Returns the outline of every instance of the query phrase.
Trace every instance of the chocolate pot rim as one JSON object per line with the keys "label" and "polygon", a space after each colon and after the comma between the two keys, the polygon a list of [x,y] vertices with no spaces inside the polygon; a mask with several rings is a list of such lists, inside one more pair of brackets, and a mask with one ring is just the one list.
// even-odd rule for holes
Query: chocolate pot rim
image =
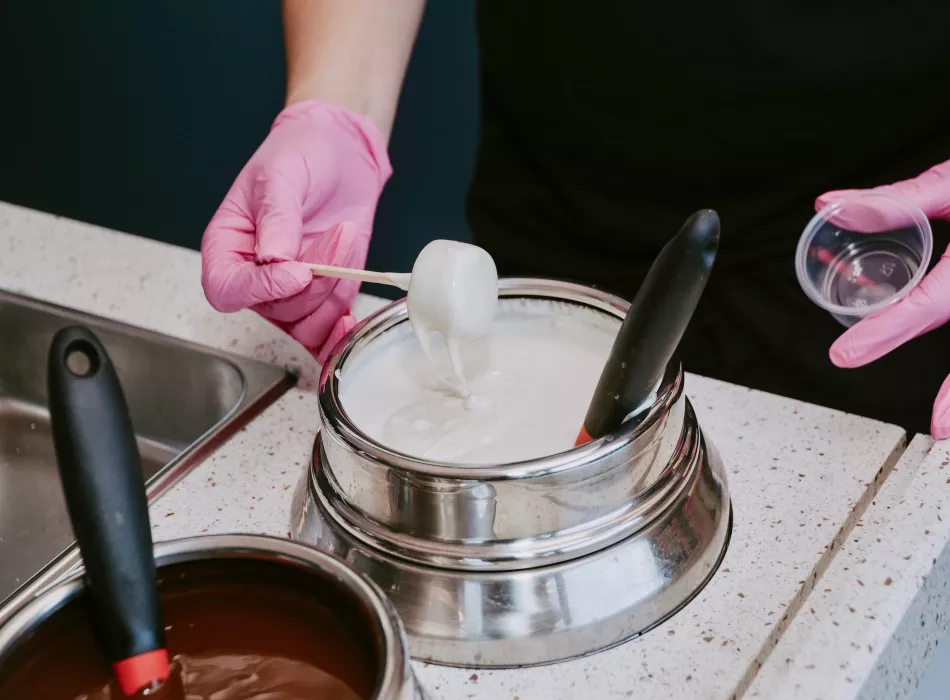
{"label": "chocolate pot rim", "polygon": [[[377,700],[403,697],[403,689],[411,679],[405,635],[401,622],[392,604],[369,577],[354,570],[338,557],[303,544],[274,536],[253,534],[214,534],[189,537],[154,543],[156,565],[159,571],[165,566],[218,559],[263,559],[277,564],[290,563],[302,566],[310,573],[330,578],[353,595],[357,603],[367,610],[380,640],[378,680],[372,699]],[[10,612],[0,624],[0,669],[7,658],[31,632],[47,622],[77,598],[85,588],[84,568],[80,566],[62,578],[46,587],[29,600]]]}

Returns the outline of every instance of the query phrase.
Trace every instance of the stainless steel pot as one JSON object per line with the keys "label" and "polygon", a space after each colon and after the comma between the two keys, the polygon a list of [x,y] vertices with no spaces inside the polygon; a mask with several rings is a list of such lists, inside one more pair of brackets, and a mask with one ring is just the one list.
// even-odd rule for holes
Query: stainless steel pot
{"label": "stainless steel pot", "polygon": [[[349,420],[339,400],[340,383],[349,363],[385,333],[410,333],[405,302],[395,302],[355,327],[341,351],[326,365],[320,393],[321,429],[316,439],[312,464],[298,485],[293,504],[292,537],[340,555],[379,584],[395,604],[406,628],[412,655],[430,662],[477,667],[507,667],[550,662],[595,652],[645,632],[683,607],[708,581],[726,549],[731,518],[723,464],[703,435],[683,390],[684,374],[678,365],[667,368],[645,420],[569,452],[514,464],[467,466],[426,461],[395,452],[369,438]],[[619,298],[583,286],[543,280],[509,279],[500,282],[500,296],[551,300],[593,308],[621,320],[628,305]]]}
{"label": "stainless steel pot", "polygon": [[[373,583],[336,558],[308,547],[282,539],[255,535],[212,535],[171,541],[155,544],[155,556],[160,578],[171,575],[177,580],[193,579],[196,586],[214,585],[214,575],[252,584],[292,570],[311,596],[333,595],[335,600],[342,598],[354,613],[348,623],[357,627],[371,643],[371,654],[376,667],[376,691],[370,696],[374,700],[424,700],[425,696],[409,666],[403,630],[394,608]],[[7,664],[19,665],[24,658],[30,658],[45,635],[43,630],[74,610],[86,590],[81,568],[13,611],[6,611],[0,621],[0,688],[5,676],[15,670]],[[80,688],[70,699],[90,688]],[[254,606],[251,598],[247,606]]]}

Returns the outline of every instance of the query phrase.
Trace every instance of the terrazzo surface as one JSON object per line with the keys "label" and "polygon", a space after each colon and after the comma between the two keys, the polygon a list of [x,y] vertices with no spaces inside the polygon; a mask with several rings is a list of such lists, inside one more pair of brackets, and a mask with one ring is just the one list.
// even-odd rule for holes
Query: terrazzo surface
{"label": "terrazzo surface", "polygon": [[[708,437],[717,447],[727,468],[735,515],[733,538],[719,572],[688,608],[642,638],[588,658],[539,668],[488,672],[416,664],[419,677],[434,697],[522,700],[569,698],[704,698],[722,700],[741,694],[807,595],[815,578],[828,566],[840,533],[847,535],[880,479],[895,463],[905,444],[902,429],[691,375],[686,386]],[[299,346],[253,314],[220,315],[206,304],[200,288],[198,255],[188,251],[7,205],[0,205],[0,287],[297,370],[302,381],[169,490],[150,510],[156,540],[206,533],[253,532],[287,536],[291,491],[308,460],[318,420],[314,389],[319,369]],[[364,296],[355,311],[363,315],[381,303]]]}
{"label": "terrazzo surface", "polygon": [[950,630],[950,487],[950,442],[935,443],[920,435],[913,440],[892,474],[878,493],[807,602],[807,611],[797,617],[749,691],[748,697],[775,700],[901,700],[912,696],[938,645]]}

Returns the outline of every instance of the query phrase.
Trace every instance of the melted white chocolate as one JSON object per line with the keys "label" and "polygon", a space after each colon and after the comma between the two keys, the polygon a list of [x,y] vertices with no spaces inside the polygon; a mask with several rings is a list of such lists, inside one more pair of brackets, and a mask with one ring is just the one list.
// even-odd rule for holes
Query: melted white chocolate
{"label": "melted white chocolate", "polygon": [[450,373],[448,353],[433,353],[439,372],[433,373],[432,365],[405,322],[382,335],[347,361],[341,376],[341,402],[349,418],[368,436],[397,452],[433,461],[475,465],[503,464],[538,458],[572,448],[621,321],[601,312],[561,302],[541,300],[505,299],[498,301],[494,324],[487,336],[462,344],[460,351],[471,395],[461,395],[441,379]]}

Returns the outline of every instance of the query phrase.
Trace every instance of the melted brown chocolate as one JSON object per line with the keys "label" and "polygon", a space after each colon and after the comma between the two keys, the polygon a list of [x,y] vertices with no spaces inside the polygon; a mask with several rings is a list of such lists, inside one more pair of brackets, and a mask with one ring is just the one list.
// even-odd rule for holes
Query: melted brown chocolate
{"label": "melted brown chocolate", "polygon": [[[180,655],[175,657],[169,678],[157,687],[141,691],[134,696],[134,700],[360,700],[359,696],[341,680],[309,663],[288,659],[245,654],[241,655],[210,654],[201,656]],[[119,700],[124,698],[111,681],[94,692],[80,696],[77,700]]]}
{"label": "melted brown chocolate", "polygon": [[[143,700],[312,700],[367,700],[373,697],[381,667],[378,638],[369,619],[346,591],[287,566],[237,560],[182,564],[162,569],[161,591],[168,650],[175,659],[172,676],[158,688],[137,694]],[[111,685],[109,665],[101,655],[84,597],[80,596],[50,618],[4,663],[0,675],[0,697],[21,700],[115,700],[124,696]]]}

